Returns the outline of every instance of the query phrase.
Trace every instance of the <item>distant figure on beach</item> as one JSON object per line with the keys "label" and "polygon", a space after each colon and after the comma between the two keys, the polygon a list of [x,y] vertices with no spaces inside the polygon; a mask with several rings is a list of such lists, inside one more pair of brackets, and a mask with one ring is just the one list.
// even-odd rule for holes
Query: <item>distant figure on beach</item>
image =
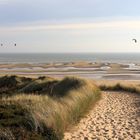
{"label": "distant figure on beach", "polygon": [[[1,46],[3,46],[2,42],[0,45]],[[14,45],[15,46],[17,46],[16,42]]]}
{"label": "distant figure on beach", "polygon": [[133,40],[136,44],[137,42],[137,40],[136,39],[132,39],[132,42]]}

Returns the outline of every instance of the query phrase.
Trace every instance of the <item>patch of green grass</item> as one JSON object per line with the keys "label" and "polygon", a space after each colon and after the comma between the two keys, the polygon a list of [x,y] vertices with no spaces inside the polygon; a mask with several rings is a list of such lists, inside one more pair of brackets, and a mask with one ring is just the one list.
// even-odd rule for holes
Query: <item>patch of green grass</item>
{"label": "patch of green grass", "polygon": [[0,77],[0,97],[7,96],[11,96],[15,94],[16,91],[17,93],[18,89],[22,88],[28,84],[33,81],[33,79],[24,77],[19,77],[12,75],[14,76],[6,76]]}
{"label": "patch of green grass", "polygon": [[58,82],[54,84],[53,88],[51,92],[52,95],[59,97],[65,96],[68,92],[68,91],[75,90],[81,87],[85,84],[86,84],[84,80],[83,79],[79,79],[75,77],[67,77]]}
{"label": "patch of green grass", "polygon": [[1,77],[0,80],[0,88],[5,87],[11,88],[17,86],[17,82],[18,83],[16,79],[16,76],[3,76],[5,77]]}
{"label": "patch of green grass", "polygon": [[23,77],[19,77],[12,75],[14,76],[6,76],[0,77],[0,88],[5,88],[3,87],[11,89],[12,88],[17,88],[19,86],[23,85],[32,81],[32,79],[30,78]]}
{"label": "patch of green grass", "polygon": [[77,89],[83,85],[84,84],[84,80],[75,78],[76,77],[67,77],[63,79],[58,81],[59,80],[55,80],[49,79],[49,80],[44,77],[43,78],[42,80],[42,76],[40,81],[40,76],[38,79],[30,83],[21,89],[20,88],[19,92],[24,93],[30,93],[39,94],[44,95],[42,94],[47,94],[51,96],[61,97],[66,95],[68,92],[68,91],[72,90]]}
{"label": "patch of green grass", "polygon": [[18,92],[23,93],[27,93],[30,94],[28,93],[37,94],[43,94],[50,93],[52,88],[53,88],[56,83],[58,83],[58,81],[57,80],[51,81],[45,81],[47,80],[39,82],[38,81],[34,81],[30,83],[24,87],[19,90]]}

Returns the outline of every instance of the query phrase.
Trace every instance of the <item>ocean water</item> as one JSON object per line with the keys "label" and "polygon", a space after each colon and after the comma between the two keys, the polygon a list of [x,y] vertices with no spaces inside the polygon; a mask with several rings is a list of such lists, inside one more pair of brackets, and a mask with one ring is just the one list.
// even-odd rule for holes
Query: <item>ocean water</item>
{"label": "ocean water", "polygon": [[1,53],[0,56],[0,63],[48,63],[53,62],[57,63],[62,62],[70,62],[81,61],[98,62],[111,62],[128,63],[139,63],[140,61],[140,53],[24,53],[4,54]]}

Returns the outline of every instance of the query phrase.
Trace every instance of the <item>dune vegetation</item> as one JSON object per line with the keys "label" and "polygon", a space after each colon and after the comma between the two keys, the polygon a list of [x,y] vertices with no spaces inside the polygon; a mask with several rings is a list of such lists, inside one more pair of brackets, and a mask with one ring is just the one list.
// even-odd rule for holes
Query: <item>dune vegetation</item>
{"label": "dune vegetation", "polygon": [[74,77],[66,77],[63,79],[56,79],[48,77],[30,78],[21,77],[13,76],[5,76],[0,78],[0,134],[0,138],[14,140],[29,140],[27,139],[34,140],[58,140],[63,138],[63,133],[69,128],[80,120],[90,108],[92,106],[100,99],[101,94],[99,88],[95,85],[93,81],[88,80]]}
{"label": "dune vegetation", "polygon": [[140,94],[140,85],[135,85],[129,84],[125,85],[127,84],[117,83],[115,84],[110,84],[112,85],[104,84],[100,84],[99,87],[101,90],[110,91],[121,91],[133,93],[137,93]]}

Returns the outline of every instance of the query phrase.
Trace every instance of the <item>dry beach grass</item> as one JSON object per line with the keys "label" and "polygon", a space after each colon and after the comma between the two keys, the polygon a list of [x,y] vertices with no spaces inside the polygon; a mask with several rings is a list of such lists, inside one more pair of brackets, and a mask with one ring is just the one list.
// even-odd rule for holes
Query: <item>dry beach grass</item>
{"label": "dry beach grass", "polygon": [[[140,86],[139,81],[123,81],[117,80],[113,81],[101,80],[96,81],[90,80],[74,77],[66,77],[62,79],[58,79],[54,78],[41,76],[42,77],[31,77],[5,76],[0,78],[0,119],[0,137],[3,138],[13,140],[18,139],[25,140],[57,140],[62,139],[67,140],[92,139],[139,139],[139,112]],[[102,99],[100,89],[106,91],[102,93]],[[99,89],[95,84],[96,82],[99,87]],[[97,104],[97,102],[101,97],[101,99]],[[92,111],[88,112],[90,108]]]}
{"label": "dry beach grass", "polygon": [[1,80],[2,88],[6,88],[1,91],[0,108],[0,138],[11,139],[28,139],[39,140],[50,139],[48,140],[62,139],[64,131],[66,131],[68,127],[78,122],[81,117],[83,117],[88,110],[100,97],[100,91],[96,85],[92,81],[78,78],[74,77],[67,77],[61,80],[51,78],[41,77],[35,79],[12,76],[11,77],[5,76],[0,79]]}
{"label": "dry beach grass", "polygon": [[81,120],[79,124],[74,127],[69,131],[65,133],[64,140],[84,140],[82,139],[91,140],[97,139],[102,140],[110,140],[114,139],[127,140],[139,140],[140,136],[140,86],[139,81],[135,81],[113,80],[98,80],[96,82],[102,91],[102,98],[90,112],[86,117]]}

